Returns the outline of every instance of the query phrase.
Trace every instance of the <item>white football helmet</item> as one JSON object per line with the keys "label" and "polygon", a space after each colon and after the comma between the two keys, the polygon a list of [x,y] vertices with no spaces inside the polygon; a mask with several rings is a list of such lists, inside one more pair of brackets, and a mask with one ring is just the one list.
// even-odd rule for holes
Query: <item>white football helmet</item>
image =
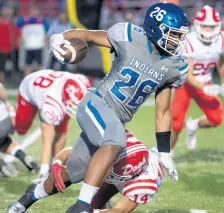
{"label": "white football helmet", "polygon": [[127,141],[126,146],[126,147],[119,155],[112,168],[109,176],[107,180],[107,182],[111,183],[124,182],[131,179],[137,175],[139,175],[144,169],[148,164],[148,161],[149,155],[147,147],[141,142],[134,137],[130,132],[126,132]]}
{"label": "white football helmet", "polygon": [[[207,43],[211,43],[215,41],[218,37],[221,31],[221,21],[219,16],[219,12],[218,14],[215,9],[207,5],[206,5],[197,13],[195,18],[194,23],[195,30],[199,39],[203,42]],[[202,27],[210,27],[210,29],[208,30],[202,29]]]}

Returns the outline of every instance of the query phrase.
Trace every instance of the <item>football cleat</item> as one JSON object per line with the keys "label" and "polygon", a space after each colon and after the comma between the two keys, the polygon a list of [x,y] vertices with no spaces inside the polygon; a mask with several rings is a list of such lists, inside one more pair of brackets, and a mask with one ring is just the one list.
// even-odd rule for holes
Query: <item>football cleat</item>
{"label": "football cleat", "polygon": [[90,206],[89,204],[78,200],[78,201],[67,209],[66,213],[90,213]]}
{"label": "football cleat", "polygon": [[6,213],[24,213],[26,210],[26,208],[21,204],[17,201],[13,202],[11,205],[10,204]]}
{"label": "football cleat", "polygon": [[35,184],[30,184],[23,195],[19,198],[18,203],[19,203],[27,210],[32,204],[36,202],[37,201],[33,199],[33,194],[35,189],[37,185]]}
{"label": "football cleat", "polygon": [[188,121],[187,119],[185,123],[186,129],[186,144],[188,149],[190,150],[194,150],[196,147],[197,140],[196,137],[196,130],[192,129],[191,126],[192,119],[188,119]]}
{"label": "football cleat", "polygon": [[7,177],[13,177],[17,175],[17,171],[15,167],[11,164],[7,164],[3,159],[0,159],[0,171],[2,176]]}
{"label": "football cleat", "polygon": [[24,164],[28,169],[30,172],[35,172],[35,173],[39,171],[39,168],[37,163],[33,160],[31,156],[26,156],[23,163],[24,163]]}
{"label": "football cleat", "polygon": [[32,183],[38,184],[42,182],[48,178],[49,173],[42,173],[44,174],[39,174],[37,178],[32,181]]}

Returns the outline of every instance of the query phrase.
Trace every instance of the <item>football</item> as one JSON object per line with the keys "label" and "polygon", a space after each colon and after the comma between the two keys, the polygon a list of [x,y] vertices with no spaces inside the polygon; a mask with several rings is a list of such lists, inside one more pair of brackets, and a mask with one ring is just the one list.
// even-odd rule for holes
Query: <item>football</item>
{"label": "football", "polygon": [[71,45],[62,45],[62,49],[66,52],[66,55],[61,56],[64,58],[64,62],[71,64],[75,64],[79,62],[84,59],[88,52],[88,44],[84,41],[80,39],[76,38],[72,39],[69,40],[69,41]]}

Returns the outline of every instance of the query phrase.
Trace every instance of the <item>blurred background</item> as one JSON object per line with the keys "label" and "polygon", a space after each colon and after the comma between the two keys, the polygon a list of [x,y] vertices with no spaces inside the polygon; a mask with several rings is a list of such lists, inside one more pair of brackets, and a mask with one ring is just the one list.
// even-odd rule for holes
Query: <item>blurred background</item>
{"label": "blurred background", "polygon": [[[36,70],[48,68],[56,70],[64,70],[72,72],[80,72],[100,79],[109,71],[111,63],[111,56],[107,49],[101,48],[89,47],[89,54],[82,63],[76,65],[60,65],[48,52],[48,40],[51,35],[55,33],[60,33],[66,30],[73,28],[104,29],[106,30],[115,23],[129,21],[140,26],[143,21],[145,10],[152,4],[159,1],[151,0],[35,0],[0,0],[0,30],[1,34],[0,45],[0,81],[4,83],[8,88],[17,88],[23,77],[28,74]],[[170,1],[178,4],[183,7],[191,22],[193,19],[197,10],[208,4],[215,7],[222,17],[224,11],[223,9],[224,5],[223,0],[173,0]]]}

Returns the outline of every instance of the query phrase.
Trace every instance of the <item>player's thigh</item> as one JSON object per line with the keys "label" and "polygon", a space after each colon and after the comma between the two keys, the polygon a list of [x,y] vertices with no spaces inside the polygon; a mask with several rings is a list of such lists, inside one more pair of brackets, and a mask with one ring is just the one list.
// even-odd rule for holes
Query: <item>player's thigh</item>
{"label": "player's thigh", "polygon": [[190,96],[186,87],[184,85],[184,87],[176,89],[175,90],[173,99],[172,97],[171,105],[172,123],[172,124],[174,131],[179,132],[183,128],[184,122],[189,105],[190,101]]}
{"label": "player's thigh", "polygon": [[78,138],[73,146],[72,150],[67,160],[66,165],[68,174],[71,182],[73,183],[77,183],[83,180],[87,167],[92,155],[97,151],[98,147],[93,146],[89,141],[87,137],[83,131]]}
{"label": "player's thigh", "polygon": [[0,121],[0,139],[3,138],[7,137],[12,131],[13,129],[12,123],[10,117],[6,117],[6,118]]}
{"label": "player's thigh", "polygon": [[124,126],[113,110],[106,104],[105,100],[100,97],[92,92],[88,92],[84,98],[80,103],[78,107],[77,114],[77,119],[79,124],[82,129],[86,134],[91,143],[96,146],[110,145],[114,145],[119,146],[123,148],[126,146],[126,141],[125,130]]}
{"label": "player's thigh", "polygon": [[28,102],[19,94],[18,96],[16,113],[16,117],[15,128],[17,132],[17,133],[21,134],[25,134],[28,130],[32,124],[34,118],[38,110],[36,106],[33,105]]}
{"label": "player's thigh", "polygon": [[223,109],[221,101],[219,98],[219,97],[212,96],[208,96],[201,92],[195,99],[196,102],[205,114],[208,119],[212,124],[216,126],[220,124],[221,124],[223,116]]}
{"label": "player's thigh", "polygon": [[66,133],[67,131],[68,125],[70,118],[68,115],[66,115],[62,123],[59,125],[55,127],[55,131],[58,133]]}

